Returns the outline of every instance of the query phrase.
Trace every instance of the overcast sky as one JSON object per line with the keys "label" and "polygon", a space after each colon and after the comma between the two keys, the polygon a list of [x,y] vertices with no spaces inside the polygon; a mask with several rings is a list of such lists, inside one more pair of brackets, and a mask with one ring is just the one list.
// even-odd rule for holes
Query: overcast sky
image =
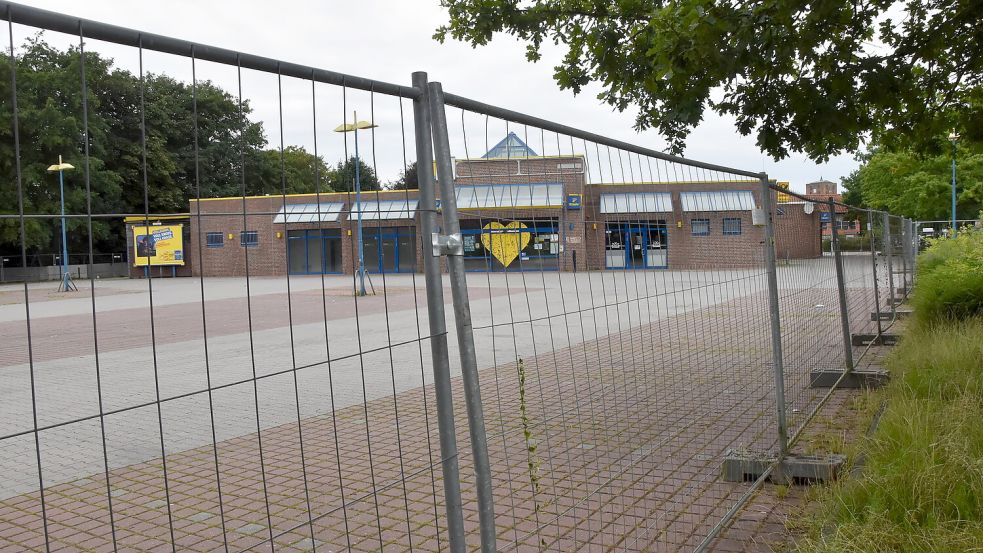
{"label": "overcast sky", "polygon": [[[95,20],[316,67],[407,85],[414,70],[428,71],[431,81],[441,81],[447,91],[659,150],[666,144],[655,132],[638,133],[633,130],[634,112],[618,113],[596,99],[597,89],[588,89],[578,96],[558,89],[552,78],[552,67],[562,50],[550,49],[539,64],[525,62],[523,45],[504,35],[477,51],[459,43],[438,44],[430,37],[446,17],[436,0],[282,0],[275,2],[248,0],[182,0],[154,1],[126,0],[27,0],[25,4]],[[773,179],[790,181],[796,191],[821,177],[838,182],[858,165],[850,155],[839,156],[819,165],[799,155],[776,163],[757,149],[753,137],[740,137],[730,120],[710,113],[688,139],[685,157],[756,171],[766,170]],[[398,99],[378,95],[374,97],[375,120],[380,126],[375,137],[378,169],[385,181],[395,177],[402,164],[401,128],[406,130],[408,161],[414,160],[411,103],[404,101],[402,117]],[[284,142],[313,148],[312,90],[309,82],[283,79]],[[243,72],[243,93],[254,109],[253,118],[263,120],[271,146],[280,144],[278,95],[275,75]],[[315,89],[319,153],[330,162],[344,157],[342,136],[330,132],[343,118],[340,88],[320,85]],[[462,117],[457,109],[447,112],[452,130],[452,153],[464,158],[463,135],[467,134],[468,155],[477,156],[484,152],[486,131],[491,146],[506,133],[504,124],[494,122],[487,130],[482,117]],[[144,54],[144,70],[191,81],[191,68],[188,60],[149,52]],[[137,50],[87,40],[87,48],[113,57],[119,66],[138,71]],[[198,63],[198,79],[210,79],[234,94],[237,86],[235,69],[207,63]],[[359,119],[367,119],[374,100],[365,92],[347,91],[347,110],[359,109]],[[545,148],[536,132],[528,141],[539,154],[557,154],[556,137],[547,135]],[[47,32],[47,40],[62,47],[78,39]],[[14,42],[19,45],[32,30],[15,25]],[[359,138],[363,156],[371,156],[370,137]],[[569,141],[559,146],[569,152]]]}

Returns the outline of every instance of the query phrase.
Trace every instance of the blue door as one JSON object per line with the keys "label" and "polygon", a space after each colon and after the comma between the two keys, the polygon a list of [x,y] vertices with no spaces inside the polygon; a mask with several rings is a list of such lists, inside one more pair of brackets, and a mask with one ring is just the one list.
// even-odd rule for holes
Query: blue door
{"label": "blue door", "polygon": [[416,232],[414,227],[378,227],[364,229],[363,240],[363,253],[366,271],[373,273],[392,273],[415,272],[417,259]]}
{"label": "blue door", "polygon": [[289,274],[340,274],[342,269],[341,233],[340,229],[310,229],[308,230],[288,230],[287,235],[287,258]]}

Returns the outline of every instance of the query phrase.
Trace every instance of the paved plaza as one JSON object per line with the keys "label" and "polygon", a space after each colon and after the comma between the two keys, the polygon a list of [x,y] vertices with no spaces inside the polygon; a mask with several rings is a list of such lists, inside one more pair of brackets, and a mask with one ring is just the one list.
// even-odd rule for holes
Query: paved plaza
{"label": "paved plaza", "polygon": [[[40,450],[49,540],[66,550],[129,550],[232,550],[443,550],[444,512],[424,282],[421,275],[376,275],[376,296],[355,298],[350,277],[228,278],[95,281],[95,298],[87,281],[68,297],[51,293],[49,283],[29,285],[30,326],[26,323],[23,285],[0,286],[0,473],[0,550],[44,550],[36,443]],[[720,459],[727,449],[770,450],[775,442],[766,278],[762,268],[706,271],[616,271],[585,273],[469,274],[468,283],[493,474],[500,550],[596,550],[671,551],[690,549],[747,487],[718,481]],[[819,397],[806,382],[811,368],[843,366],[835,278],[828,258],[779,266],[788,403],[793,430]],[[475,537],[477,520],[468,437],[449,290],[445,285],[458,441],[469,534]],[[871,330],[869,258],[847,255],[848,299],[855,333]]]}

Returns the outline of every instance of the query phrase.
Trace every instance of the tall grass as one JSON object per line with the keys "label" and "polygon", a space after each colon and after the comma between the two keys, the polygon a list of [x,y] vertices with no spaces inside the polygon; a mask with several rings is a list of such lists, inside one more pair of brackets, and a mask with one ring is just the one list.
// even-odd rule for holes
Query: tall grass
{"label": "tall grass", "polygon": [[859,474],[837,482],[821,493],[820,509],[811,522],[810,532],[796,547],[803,552],[983,552],[983,235],[967,233],[963,238],[934,243],[921,257],[915,296],[917,318],[885,362],[893,380],[882,393],[888,404],[874,433],[860,442],[856,454],[865,460]]}
{"label": "tall grass", "polygon": [[884,394],[889,403],[874,434],[859,445],[865,462],[859,475],[837,482],[823,493],[822,506],[809,535],[798,546],[802,552],[866,551],[910,551],[914,552],[983,551],[983,318],[978,317],[963,322],[913,328],[886,362],[894,377]]}

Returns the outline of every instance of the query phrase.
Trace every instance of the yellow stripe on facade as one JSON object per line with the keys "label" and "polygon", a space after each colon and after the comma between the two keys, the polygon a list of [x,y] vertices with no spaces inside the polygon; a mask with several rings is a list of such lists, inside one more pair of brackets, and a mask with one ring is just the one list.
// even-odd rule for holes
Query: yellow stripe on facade
{"label": "yellow stripe on facade", "polygon": [[[281,199],[285,198],[314,197],[329,197],[343,195],[352,196],[356,194],[354,191],[344,191],[340,192],[334,191],[329,192],[313,193],[276,194],[257,196],[245,196],[246,200],[261,198]],[[405,190],[372,190],[360,192],[364,196],[373,196],[377,194],[383,195],[392,194],[408,194]],[[215,201],[242,200],[244,196],[232,196],[230,197],[225,197],[203,198],[199,199],[193,198],[189,200],[190,202],[205,201]],[[412,195],[416,190],[409,190]]]}

